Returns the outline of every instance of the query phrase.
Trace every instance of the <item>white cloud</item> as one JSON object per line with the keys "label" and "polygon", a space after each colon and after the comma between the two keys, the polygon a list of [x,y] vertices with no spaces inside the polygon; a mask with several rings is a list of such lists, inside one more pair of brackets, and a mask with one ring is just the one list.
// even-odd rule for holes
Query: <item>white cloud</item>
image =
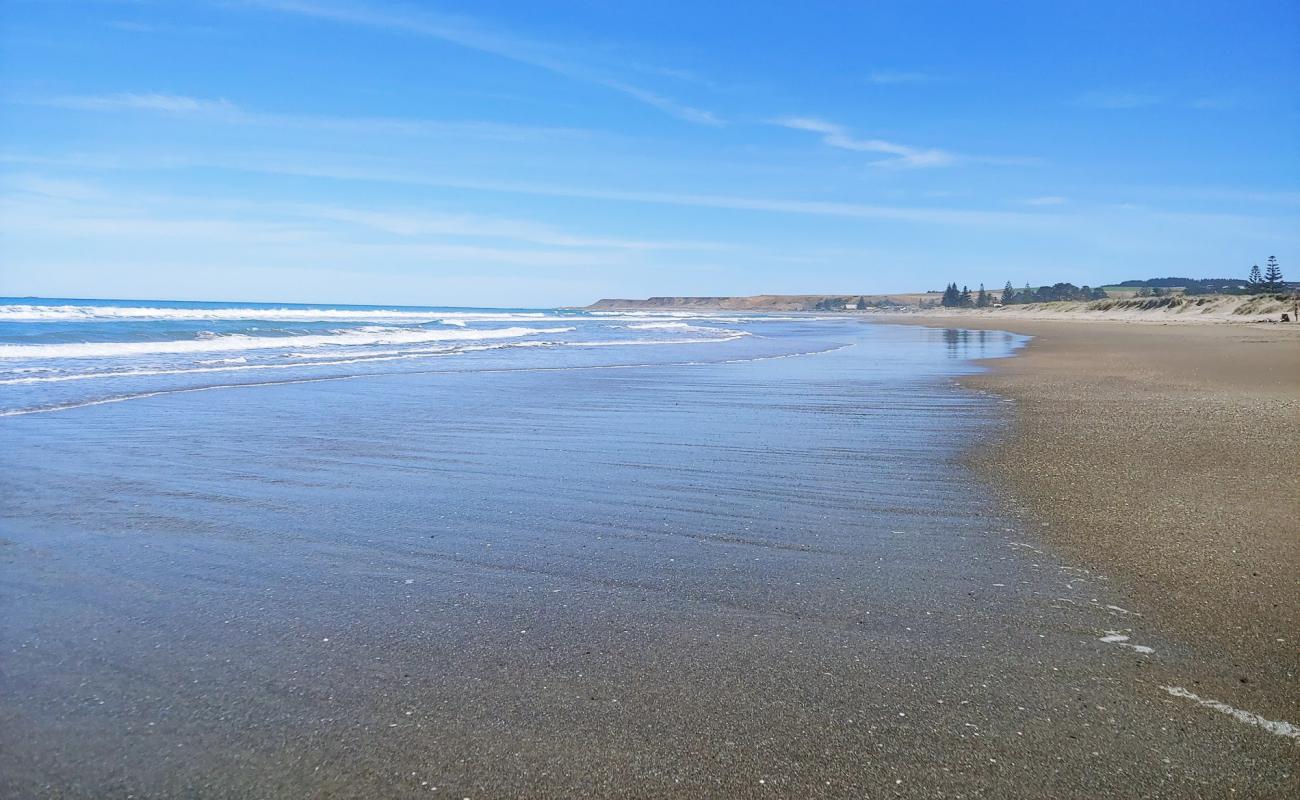
{"label": "white cloud", "polygon": [[1210,111],[1223,110],[1229,110],[1238,107],[1241,103],[1239,97],[1226,94],[1217,94],[1204,96],[1193,99],[1189,104],[1190,107],[1197,110],[1206,110]]}
{"label": "white cloud", "polygon": [[947,166],[958,160],[955,155],[939,149],[922,149],[878,139],[854,139],[843,126],[816,118],[793,117],[776,120],[775,124],[792,129],[821,134],[823,142],[829,146],[855,151],[877,153],[894,156],[875,163],[887,166],[922,167]]}
{"label": "white cloud", "polygon": [[389,211],[323,206],[299,206],[291,210],[316,219],[349,223],[403,237],[440,236],[504,239],[564,248],[598,248],[635,251],[672,250],[718,250],[725,246],[714,242],[637,240],[576,234],[535,221],[462,214],[429,213],[416,210]]}
{"label": "white cloud", "polygon": [[234,105],[223,99],[207,100],[184,96],[155,93],[117,93],[104,95],[59,97],[37,102],[44,105],[79,110],[103,111],[136,110],[170,113],[192,114],[196,113],[226,115],[241,113]]}
{"label": "white cloud", "polygon": [[936,79],[932,76],[923,72],[887,70],[872,71],[867,78],[873,83],[881,85],[930,82]]}
{"label": "white cloud", "polygon": [[847,202],[765,198],[758,196],[605,189],[555,184],[462,179],[423,174],[408,167],[380,168],[339,163],[329,164],[317,158],[296,160],[290,155],[272,159],[193,157],[149,157],[126,159],[116,156],[104,158],[83,155],[69,158],[30,157],[0,151],[0,162],[49,168],[109,170],[205,168],[350,181],[360,181],[472,191],[707,208],[950,225],[1034,227],[1053,222],[1050,218],[1032,213],[951,208],[891,206]]}
{"label": "white cloud", "polygon": [[0,197],[0,232],[6,237],[42,235],[64,239],[135,240],[175,243],[186,241],[288,247],[333,246],[371,253],[386,252],[488,263],[535,265],[592,264],[661,251],[703,252],[729,249],[717,242],[635,239],[574,233],[539,221],[431,211],[419,208],[382,210],[310,204],[263,203],[199,196],[141,194],[109,190],[94,185],[35,175],[15,175],[2,180],[9,193]]}
{"label": "white cloud", "polygon": [[568,50],[548,43],[528,40],[488,29],[470,19],[429,13],[407,13],[360,5],[342,5],[302,0],[249,0],[252,4],[273,10],[342,23],[396,31],[435,39],[539,68],[573,80],[610,89],[685,121],[714,126],[723,124],[722,120],[712,112],[690,106],[616,78],[597,68],[580,62]]}
{"label": "white cloud", "polygon": [[7,176],[2,179],[5,186],[18,193],[36,195],[46,198],[55,198],[73,200],[82,200],[106,196],[104,191],[90,184],[80,181],[29,174]]}
{"label": "white cloud", "polygon": [[1112,110],[1124,110],[1142,108],[1159,104],[1162,100],[1160,96],[1147,93],[1128,91],[1088,91],[1076,98],[1076,104],[1089,108]]}
{"label": "white cloud", "polygon": [[351,117],[274,113],[246,109],[226,99],[210,99],[160,93],[125,93],[16,99],[22,103],[96,112],[136,112],[199,117],[206,121],[226,124],[305,129],[346,133],[408,135],[460,135],[483,139],[513,141],[590,136],[593,132],[579,129],[525,126],[479,121],[453,121],[376,117]]}

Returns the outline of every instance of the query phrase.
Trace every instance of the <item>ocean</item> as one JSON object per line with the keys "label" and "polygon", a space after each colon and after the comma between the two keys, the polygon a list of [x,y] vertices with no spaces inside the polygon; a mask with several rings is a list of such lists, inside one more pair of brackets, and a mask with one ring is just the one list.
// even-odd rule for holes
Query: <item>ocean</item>
{"label": "ocean", "polygon": [[675,313],[597,312],[545,309],[501,309],[291,304],[0,298],[0,414],[10,415],[59,410],[169,393],[419,372],[589,368],[768,358],[804,351],[800,339],[782,333],[779,324],[808,320],[783,316]]}

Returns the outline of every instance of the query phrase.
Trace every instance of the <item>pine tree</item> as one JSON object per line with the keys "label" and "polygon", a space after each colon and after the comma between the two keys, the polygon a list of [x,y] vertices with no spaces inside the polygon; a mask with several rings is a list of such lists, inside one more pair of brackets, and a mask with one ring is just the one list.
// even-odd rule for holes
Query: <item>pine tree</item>
{"label": "pine tree", "polygon": [[985,308],[991,305],[991,300],[990,296],[986,291],[984,286],[981,282],[976,299],[976,307],[981,308]]}
{"label": "pine tree", "polygon": [[1276,290],[1280,289],[1283,282],[1283,276],[1275,256],[1270,256],[1266,263],[1266,269],[1264,273],[1264,284],[1270,290]]}
{"label": "pine tree", "polygon": [[1008,280],[1002,293],[1001,302],[1005,305],[1009,305],[1015,302],[1015,297],[1016,293],[1012,283]]}
{"label": "pine tree", "polygon": [[941,303],[945,307],[955,307],[959,305],[960,301],[960,295],[955,281],[946,287]]}
{"label": "pine tree", "polygon": [[1255,287],[1262,283],[1262,276],[1261,271],[1258,265],[1253,265],[1249,273],[1248,282],[1252,287]]}
{"label": "pine tree", "polygon": [[971,307],[973,304],[973,298],[968,286],[963,285],[959,298],[959,305],[962,307]]}
{"label": "pine tree", "polygon": [[1027,282],[1019,296],[1018,302],[1027,303],[1031,303],[1035,301],[1035,292]]}

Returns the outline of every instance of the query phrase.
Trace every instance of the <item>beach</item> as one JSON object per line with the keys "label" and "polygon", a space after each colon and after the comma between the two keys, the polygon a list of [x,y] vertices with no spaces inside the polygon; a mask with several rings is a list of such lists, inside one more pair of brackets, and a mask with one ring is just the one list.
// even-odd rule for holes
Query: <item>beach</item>
{"label": "beach", "polygon": [[[172,331],[178,314],[232,319],[224,339],[183,332],[201,354],[164,353],[132,323],[123,360],[48,359],[49,396],[25,372],[0,427],[0,577],[6,612],[0,619],[0,797],[622,797],[1293,796],[1296,738],[1281,707],[1228,687],[1238,654],[1208,646],[1084,548],[1072,550],[1015,501],[1018,483],[970,463],[1008,441],[1023,406],[960,382],[995,380],[977,366],[1028,363],[1038,346],[1011,332],[864,324],[860,318],[611,316],[436,311],[374,332],[375,309],[348,311],[373,339],[360,366],[341,356],[286,368],[295,337],[322,331],[275,332],[284,349],[263,347],[245,321],[259,310],[208,305],[150,312]],[[514,347],[391,354],[392,341],[443,335],[446,328],[489,335],[516,326]],[[204,364],[233,346],[270,352],[261,363]],[[293,309],[294,317],[325,316],[335,328],[341,309]],[[94,310],[100,331],[105,317],[145,311]]]}
{"label": "beach", "polygon": [[1227,699],[1289,720],[1300,717],[1300,399],[1300,325],[1253,323],[1160,324],[1159,319],[1134,321],[1022,319],[1012,314],[966,313],[912,320],[920,324],[1014,331],[1035,337],[1016,358],[987,362],[988,372],[962,378],[963,385],[1014,400],[1014,418],[997,444],[971,454],[971,460],[988,482],[1042,525],[1042,538],[1121,582],[1159,624],[1219,652],[1232,654],[1231,669],[1202,679]]}

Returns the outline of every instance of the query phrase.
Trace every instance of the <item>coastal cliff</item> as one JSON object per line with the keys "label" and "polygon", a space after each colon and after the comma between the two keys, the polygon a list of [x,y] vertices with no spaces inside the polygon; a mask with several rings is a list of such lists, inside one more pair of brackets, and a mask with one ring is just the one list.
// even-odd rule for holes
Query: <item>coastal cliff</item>
{"label": "coastal cliff", "polygon": [[938,292],[885,295],[764,295],[736,297],[654,297],[643,299],[603,299],[583,308],[590,311],[654,310],[777,312],[922,312],[931,316],[958,319],[1092,319],[1161,322],[1232,322],[1297,321],[1300,316],[1300,304],[1295,296],[1278,293],[1250,295],[1178,295],[1159,297],[1117,297],[1100,300],[1039,302],[980,308],[944,308],[939,306]]}
{"label": "coastal cliff", "polygon": [[884,307],[912,305],[917,306],[927,293],[891,295],[762,295],[739,297],[652,297],[644,299],[602,299],[586,307],[585,310],[674,309],[695,310],[778,311],[809,311],[842,310],[849,308]]}

